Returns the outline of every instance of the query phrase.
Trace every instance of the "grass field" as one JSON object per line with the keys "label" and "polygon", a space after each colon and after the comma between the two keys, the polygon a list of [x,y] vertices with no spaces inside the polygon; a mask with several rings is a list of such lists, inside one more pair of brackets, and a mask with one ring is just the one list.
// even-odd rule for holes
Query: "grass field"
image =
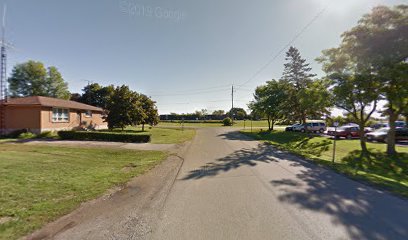
{"label": "grass field", "polygon": [[255,132],[251,133],[247,130],[241,132],[258,140],[262,140],[289,151],[306,157],[312,159],[318,163],[331,167],[337,171],[357,179],[363,180],[373,184],[378,185],[398,194],[408,197],[408,147],[397,147],[398,155],[392,158],[387,157],[385,153],[386,145],[381,143],[367,143],[370,153],[369,157],[361,159],[360,143],[359,140],[340,140],[336,141],[336,154],[335,163],[332,165],[333,140],[323,137],[293,132],[274,131],[270,133],[266,132]]}
{"label": "grass field", "polygon": [[102,194],[111,187],[125,183],[131,178],[140,174],[153,167],[166,157],[165,153],[154,151],[134,151],[130,150],[102,148],[32,146],[28,145],[1,143],[0,149],[0,239],[16,239],[27,234],[62,215],[68,213],[78,207],[80,203],[94,198]]}
{"label": "grass field", "polygon": [[[173,128],[162,128],[156,127],[148,128],[150,127],[145,127],[145,131],[143,132],[140,127],[128,127],[123,131],[131,132],[137,134],[144,134],[148,133],[151,134],[151,143],[156,144],[172,144],[183,143],[183,142],[191,140],[195,135],[195,130],[186,128],[182,130],[181,129]],[[114,130],[119,132],[122,130]]]}
{"label": "grass field", "polygon": [[[224,125],[220,122],[204,122],[206,123],[200,122],[195,123],[189,122],[188,123],[184,123],[184,126],[189,127],[221,127]],[[242,120],[236,120],[234,123],[234,127],[236,127],[250,129],[251,125],[251,121],[249,120],[244,121]],[[252,127],[255,128],[264,128],[265,131],[268,127],[268,124],[266,120],[261,120],[263,121],[252,121]],[[157,125],[160,127],[180,127],[181,129],[181,124],[178,122],[161,122]],[[285,127],[287,126],[276,126],[277,130]]]}

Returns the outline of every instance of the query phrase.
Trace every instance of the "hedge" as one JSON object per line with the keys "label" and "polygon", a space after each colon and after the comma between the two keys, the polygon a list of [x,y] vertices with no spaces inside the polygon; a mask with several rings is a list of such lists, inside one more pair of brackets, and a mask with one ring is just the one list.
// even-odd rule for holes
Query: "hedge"
{"label": "hedge", "polygon": [[144,143],[149,142],[152,137],[148,134],[133,134],[129,133],[111,132],[105,132],[89,131],[91,132],[83,131],[59,131],[58,134],[61,139],[68,140],[81,140],[100,141],[121,142]]}

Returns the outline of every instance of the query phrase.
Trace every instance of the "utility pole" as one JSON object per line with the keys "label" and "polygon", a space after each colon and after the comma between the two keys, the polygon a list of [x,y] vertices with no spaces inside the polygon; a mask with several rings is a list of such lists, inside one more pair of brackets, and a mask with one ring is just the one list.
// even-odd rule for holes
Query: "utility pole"
{"label": "utility pole", "polygon": [[234,87],[232,84],[232,90],[231,94],[232,98],[232,104],[231,113],[232,125],[233,127],[234,121]]}
{"label": "utility pole", "polygon": [[81,80],[87,82],[87,85],[88,89],[91,84],[92,82],[93,84],[93,81],[85,79],[83,79]]}
{"label": "utility pole", "polygon": [[337,128],[339,124],[338,122],[334,122],[334,124],[333,124],[335,129],[334,133],[333,148],[332,160],[332,164],[336,163],[335,162],[336,145],[337,133]]}

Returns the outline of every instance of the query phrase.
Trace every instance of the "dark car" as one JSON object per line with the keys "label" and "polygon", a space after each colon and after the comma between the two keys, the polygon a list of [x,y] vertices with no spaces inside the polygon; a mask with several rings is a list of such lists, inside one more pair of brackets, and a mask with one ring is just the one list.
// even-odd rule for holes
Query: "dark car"
{"label": "dark car", "polygon": [[[387,142],[388,138],[389,128],[382,128],[370,133],[368,133],[366,134],[367,140],[370,141]],[[396,128],[395,133],[395,140],[396,142],[403,141],[408,141],[408,128]]]}
{"label": "dark car", "polygon": [[294,131],[294,127],[295,128],[301,125],[302,124],[297,123],[295,124],[294,124],[285,128],[285,131]]}
{"label": "dark car", "polygon": [[338,128],[336,129],[338,130],[329,130],[327,133],[328,135],[333,136],[336,138],[338,138],[343,137],[347,139],[358,138],[360,135],[358,126],[353,126],[347,125],[349,126],[342,126]]}

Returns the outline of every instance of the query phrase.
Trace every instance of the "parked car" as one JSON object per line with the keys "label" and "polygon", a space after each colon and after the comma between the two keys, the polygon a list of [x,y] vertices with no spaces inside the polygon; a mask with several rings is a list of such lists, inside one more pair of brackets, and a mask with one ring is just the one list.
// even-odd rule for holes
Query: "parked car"
{"label": "parked car", "polygon": [[368,127],[363,128],[365,129],[365,132],[371,132],[375,131],[379,129],[388,127],[388,124],[386,123],[376,123],[371,125]]}
{"label": "parked car", "polygon": [[375,130],[383,128],[387,128],[388,127],[388,123],[375,123],[377,124],[372,124],[370,127]]}
{"label": "parked car", "polygon": [[294,128],[299,127],[303,124],[295,123],[297,124],[294,124],[285,128],[285,131],[294,131]]}
{"label": "parked car", "polygon": [[292,128],[293,131],[300,132],[303,127],[304,129],[304,124],[300,124],[296,125],[293,125]]}
{"label": "parked car", "polygon": [[[366,127],[365,130],[368,130],[366,131],[371,132],[381,128],[385,128],[389,127],[389,124],[387,123],[375,123],[377,124],[373,124],[369,127]],[[395,124],[396,128],[406,128],[407,126],[405,122],[403,121],[396,121]]]}
{"label": "parked car", "polygon": [[329,130],[327,133],[328,135],[333,136],[336,138],[338,138],[343,137],[347,139],[358,138],[360,135],[359,131],[359,127],[357,126],[346,125],[340,127],[335,130]]}
{"label": "parked car", "polygon": [[348,123],[342,126],[350,126],[355,127],[359,127],[359,125],[355,123]]}
{"label": "parked car", "polygon": [[[381,128],[373,132],[367,133],[366,136],[368,141],[374,141],[383,142],[387,142],[388,138],[389,128],[387,127],[385,128]],[[395,138],[396,142],[403,141],[408,141],[408,128],[396,128],[395,133]]]}
{"label": "parked car", "polygon": [[301,124],[300,126],[296,126],[293,130],[294,131],[307,132],[305,131],[317,132],[324,133],[322,132],[326,131],[326,124],[322,122],[309,122],[305,124]]}
{"label": "parked car", "polygon": [[407,127],[406,122],[402,121],[396,121],[395,124],[396,127],[406,128]]}

